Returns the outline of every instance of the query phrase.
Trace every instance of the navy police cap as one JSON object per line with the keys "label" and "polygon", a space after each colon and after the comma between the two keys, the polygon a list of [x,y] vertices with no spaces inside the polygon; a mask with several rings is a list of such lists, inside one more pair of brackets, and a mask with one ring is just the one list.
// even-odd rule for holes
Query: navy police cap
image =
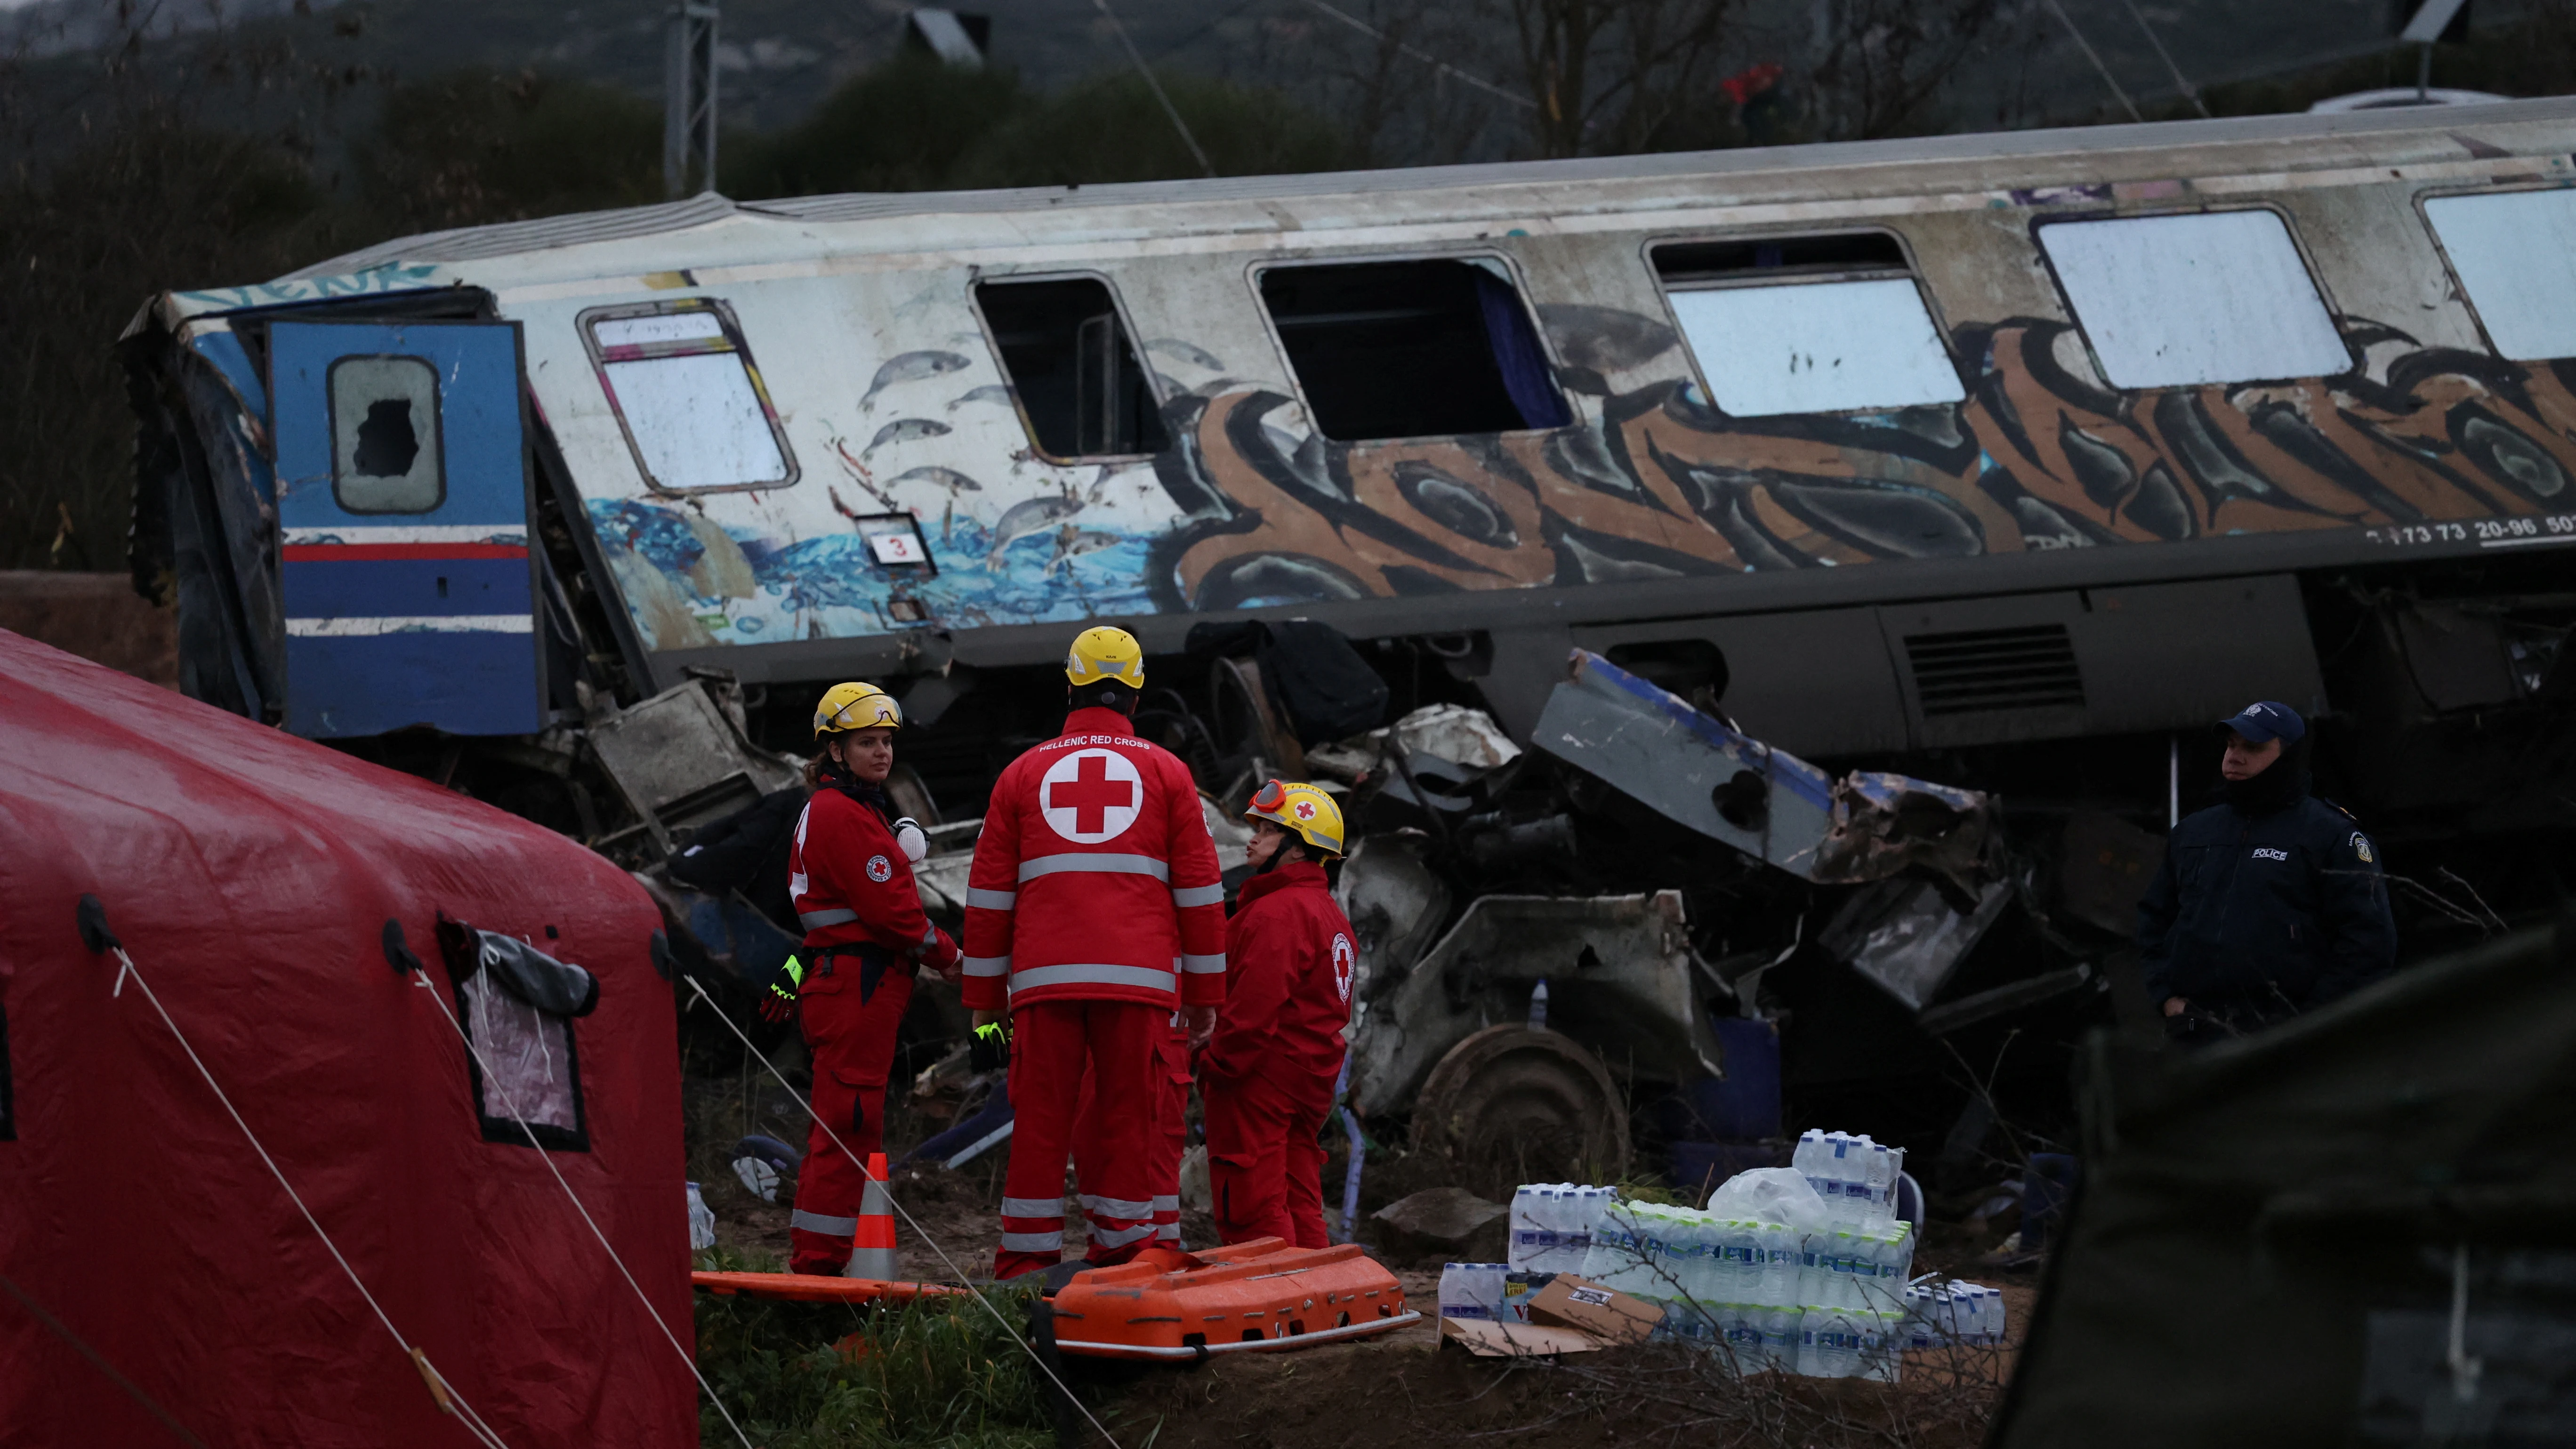
{"label": "navy police cap", "polygon": [[2269,740],[2296,741],[2304,735],[2305,723],[2297,712],[2278,702],[2265,701],[2252,704],[2231,718],[2220,722],[2221,727],[2235,732],[2250,743],[2259,744]]}

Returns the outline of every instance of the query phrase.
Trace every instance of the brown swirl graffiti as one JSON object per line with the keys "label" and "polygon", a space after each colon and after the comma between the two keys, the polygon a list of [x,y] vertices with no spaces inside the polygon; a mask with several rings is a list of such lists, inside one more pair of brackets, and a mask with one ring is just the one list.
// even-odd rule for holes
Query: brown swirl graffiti
{"label": "brown swirl graffiti", "polygon": [[1959,556],[2009,550],[2166,542],[2223,535],[2527,515],[2576,504],[2576,372],[2563,362],[2520,366],[2481,353],[2427,347],[2382,324],[2349,318],[2342,328],[2364,365],[2339,377],[2120,393],[2094,382],[2071,324],[2020,318],[1957,332],[1958,354],[1976,362],[1975,384],[1964,403],[1875,414],[1743,419],[1726,416],[1678,382],[1603,397],[1600,421],[1543,433],[1360,444],[1287,443],[1265,420],[1292,400],[1253,390],[1175,402],[1168,418],[1181,445],[1161,461],[1165,485],[1201,515],[1163,548],[1174,605],[1196,608],[1528,587]]}

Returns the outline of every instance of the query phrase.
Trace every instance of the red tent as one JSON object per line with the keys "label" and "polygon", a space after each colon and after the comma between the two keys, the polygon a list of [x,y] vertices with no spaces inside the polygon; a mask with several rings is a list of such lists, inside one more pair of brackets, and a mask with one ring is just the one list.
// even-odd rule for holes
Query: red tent
{"label": "red tent", "polygon": [[[581,846],[503,812],[0,631],[0,1445],[465,1446],[475,1441],[433,1401],[421,1375],[272,1175],[144,992],[82,941],[77,902],[92,894],[148,986],[388,1318],[511,1449],[577,1444],[646,1449],[696,1444],[696,1386],[663,1330],[692,1343],[673,993],[654,968],[657,910],[632,879]],[[579,1016],[540,1011],[485,956],[442,961],[435,930],[442,913],[592,972],[596,1007]],[[649,1312],[545,1165],[550,1158],[642,1288]],[[389,964],[391,921],[426,969],[429,990]],[[541,1123],[542,1156],[517,1120]],[[490,1068],[469,1056],[460,1019]]]}

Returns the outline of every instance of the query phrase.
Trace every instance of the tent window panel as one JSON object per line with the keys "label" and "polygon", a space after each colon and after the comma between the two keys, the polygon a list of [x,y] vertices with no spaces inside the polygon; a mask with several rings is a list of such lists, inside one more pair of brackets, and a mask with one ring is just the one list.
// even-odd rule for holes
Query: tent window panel
{"label": "tent window panel", "polygon": [[1411,261],[1271,267],[1260,273],[1259,289],[1318,430],[1328,439],[1351,442],[1534,430],[1567,426],[1571,417],[1521,297],[1497,263],[1448,258]]}
{"label": "tent window panel", "polygon": [[700,300],[650,310],[614,309],[583,314],[585,334],[606,395],[649,486],[665,493],[779,487],[793,483],[799,474],[774,409],[738,327],[721,304]]}
{"label": "tent window panel", "polygon": [[1966,393],[1914,281],[1908,277],[1675,290],[1669,298],[1684,337],[1719,409],[1738,417],[1893,409],[1960,402]]}
{"label": "tent window panel", "polygon": [[1039,452],[1060,460],[1137,456],[1161,452],[1168,442],[1156,393],[1123,324],[1107,284],[1097,278],[1079,277],[1023,281],[992,281],[978,284],[975,297],[993,336],[1000,359]]}
{"label": "tent window panel", "polygon": [[2282,219],[2267,210],[2058,222],[2041,227],[2038,237],[2108,383],[2124,389],[2221,384],[2337,375],[2352,369],[2352,358]]}
{"label": "tent window panel", "polygon": [[459,1010],[477,1055],[469,1055],[471,1082],[484,1137],[489,1141],[527,1145],[531,1128],[539,1146],[562,1150],[587,1150],[572,1023],[566,1018],[538,1009],[503,989],[486,969],[458,984]]}
{"label": "tent window panel", "polygon": [[350,513],[427,513],[441,506],[445,496],[437,373],[427,360],[410,356],[348,356],[332,362],[327,378],[333,442],[333,485],[335,502]]}
{"label": "tent window panel", "polygon": [[2458,278],[2497,352],[2511,360],[2534,361],[2576,357],[2576,191],[2549,190],[2428,198],[2423,208]]}

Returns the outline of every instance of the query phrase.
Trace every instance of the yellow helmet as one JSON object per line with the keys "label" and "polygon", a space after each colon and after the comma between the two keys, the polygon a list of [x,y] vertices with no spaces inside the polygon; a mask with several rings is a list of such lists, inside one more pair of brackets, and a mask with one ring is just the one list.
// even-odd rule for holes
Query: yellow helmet
{"label": "yellow helmet", "polygon": [[1271,822],[1301,838],[1312,849],[1330,857],[1342,855],[1345,828],[1341,809],[1329,792],[1308,783],[1287,783],[1274,779],[1265,782],[1252,798],[1243,818]]}
{"label": "yellow helmet", "polygon": [[1065,661],[1066,678],[1076,687],[1103,682],[1115,682],[1141,690],[1144,674],[1142,647],[1129,632],[1111,626],[1097,626],[1083,631],[1074,641]]}
{"label": "yellow helmet", "polygon": [[875,727],[900,728],[903,721],[898,703],[883,690],[870,683],[853,681],[835,685],[824,694],[814,715],[814,733],[818,739],[829,734],[854,731]]}

